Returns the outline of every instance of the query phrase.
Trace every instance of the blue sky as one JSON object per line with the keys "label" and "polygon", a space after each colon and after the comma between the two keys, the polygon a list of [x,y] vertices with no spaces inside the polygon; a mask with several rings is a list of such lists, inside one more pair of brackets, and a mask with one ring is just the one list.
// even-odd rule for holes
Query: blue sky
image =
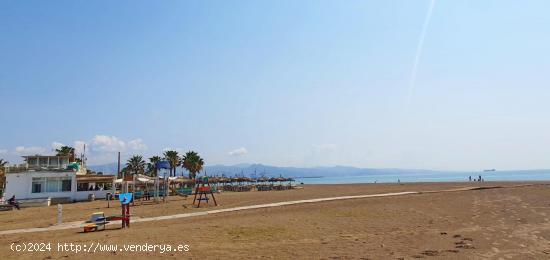
{"label": "blue sky", "polygon": [[436,1],[423,45],[412,95],[408,102],[409,82],[419,39],[430,1],[34,1],[2,0],[0,4],[0,111],[3,123],[0,129],[0,157],[16,163],[24,153],[48,153],[59,143],[79,146],[87,142],[89,164],[114,163],[118,149],[126,157],[132,154],[158,155],[166,148],[198,151],[209,164],[263,163],[284,166],[348,165],[362,167],[449,169],[456,170],[550,168],[550,79],[550,22],[549,1]]}

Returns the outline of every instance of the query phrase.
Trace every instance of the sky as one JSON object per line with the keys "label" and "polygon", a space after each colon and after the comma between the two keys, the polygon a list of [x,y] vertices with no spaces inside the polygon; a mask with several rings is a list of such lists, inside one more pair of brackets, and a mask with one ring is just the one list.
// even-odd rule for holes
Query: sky
{"label": "sky", "polygon": [[462,1],[439,0],[343,1],[207,1],[32,1],[0,0],[0,157],[14,163],[21,162],[20,156],[35,153],[48,154],[61,145],[75,146],[80,152],[86,143],[88,164],[104,164],[116,161],[116,153],[120,150],[124,159],[136,153],[146,157],[162,154],[163,150],[196,151],[210,164],[260,163],[281,166],[327,166],[340,165],[375,168],[414,168],[447,170],[514,169],[550,169],[550,21],[548,1],[510,1],[506,0]]}

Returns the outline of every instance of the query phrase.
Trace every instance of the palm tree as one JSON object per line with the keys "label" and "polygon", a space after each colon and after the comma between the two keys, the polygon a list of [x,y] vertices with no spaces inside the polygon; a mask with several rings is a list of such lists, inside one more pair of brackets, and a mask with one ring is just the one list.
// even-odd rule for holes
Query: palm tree
{"label": "palm tree", "polygon": [[118,178],[122,178],[126,176],[127,176],[128,172],[128,168],[127,167],[123,167],[120,172],[120,176],[116,177]]}
{"label": "palm tree", "polygon": [[195,179],[197,173],[201,171],[203,169],[204,161],[199,155],[199,154],[193,151],[188,151],[185,155],[182,160],[183,168],[185,168],[188,172],[189,170],[189,178],[191,179]]}
{"label": "palm tree", "polygon": [[173,176],[176,176],[176,170],[177,168],[180,164],[180,158],[177,151],[176,151],[170,150],[172,151],[165,151],[164,154],[165,159],[169,161],[170,165],[170,176],[172,176],[172,172],[173,172]]}
{"label": "palm tree", "polygon": [[[56,156],[69,156],[69,161],[75,161],[75,153],[75,148],[68,146],[62,146],[62,147],[55,149],[56,153]],[[79,162],[80,162],[80,158],[79,157],[76,161]]]}
{"label": "palm tree", "polygon": [[3,169],[8,163],[8,161],[3,160],[5,159],[0,159],[0,169]]}
{"label": "palm tree", "polygon": [[67,156],[74,155],[75,151],[76,150],[72,147],[68,146],[63,146],[54,150],[57,152],[56,156]]}
{"label": "palm tree", "polygon": [[144,161],[142,156],[138,155],[135,155],[128,159],[126,166],[127,170],[134,175],[136,175],[140,173],[143,173],[145,168],[146,162]]}
{"label": "palm tree", "polygon": [[150,157],[149,160],[150,161],[147,165],[147,172],[151,175],[149,176],[156,177],[158,174],[158,172],[156,167],[157,163],[161,161],[163,159],[159,156],[152,156],[154,157]]}
{"label": "palm tree", "polygon": [[0,194],[1,197],[1,192],[3,192],[5,189],[5,177],[4,168],[8,163],[8,161],[3,160],[5,159],[0,159],[0,191],[1,189]]}
{"label": "palm tree", "polygon": [[3,160],[5,159],[0,159],[0,177],[3,177],[4,173],[4,168],[8,163],[8,161]]}

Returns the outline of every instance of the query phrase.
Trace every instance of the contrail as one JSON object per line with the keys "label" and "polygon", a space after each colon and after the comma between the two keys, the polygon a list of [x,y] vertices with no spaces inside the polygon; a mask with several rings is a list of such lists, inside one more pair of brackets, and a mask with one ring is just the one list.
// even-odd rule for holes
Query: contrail
{"label": "contrail", "polygon": [[435,5],[435,0],[431,0],[429,8],[424,22],[419,40],[417,48],[413,66],[410,79],[408,92],[407,103],[408,104],[410,105],[412,97],[414,90],[418,65],[423,48],[425,38],[427,31],[432,15],[433,10]]}

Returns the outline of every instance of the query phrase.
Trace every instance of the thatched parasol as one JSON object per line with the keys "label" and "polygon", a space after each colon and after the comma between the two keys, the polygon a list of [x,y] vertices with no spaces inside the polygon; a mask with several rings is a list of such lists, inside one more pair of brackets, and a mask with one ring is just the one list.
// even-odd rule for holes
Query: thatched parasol
{"label": "thatched parasol", "polygon": [[225,177],[217,177],[218,182],[223,183],[227,183],[231,181],[229,178]]}
{"label": "thatched parasol", "polygon": [[265,177],[261,177],[257,179],[257,182],[266,182],[270,180],[268,178],[264,176]]}

